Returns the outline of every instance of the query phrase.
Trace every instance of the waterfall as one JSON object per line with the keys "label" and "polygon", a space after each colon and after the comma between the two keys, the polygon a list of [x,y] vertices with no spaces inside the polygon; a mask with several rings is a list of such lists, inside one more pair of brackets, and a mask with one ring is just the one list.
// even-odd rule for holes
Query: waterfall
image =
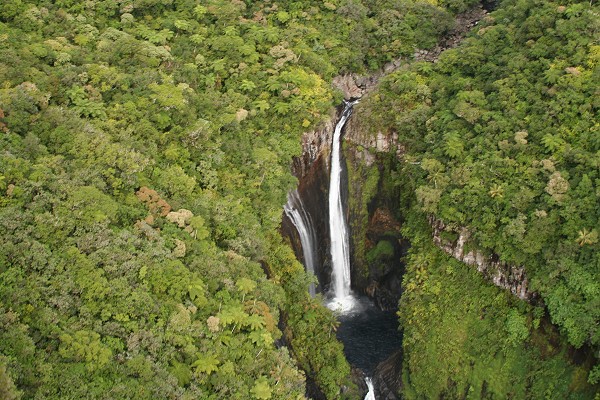
{"label": "waterfall", "polygon": [[353,298],[350,294],[350,276],[349,243],[346,220],[342,205],[341,188],[341,132],[347,120],[350,116],[352,112],[352,108],[356,101],[346,103],[342,115],[335,128],[333,139],[331,155],[331,165],[329,195],[329,222],[331,245],[332,273],[332,286],[334,298],[329,305],[329,308],[347,310],[352,308]]}
{"label": "waterfall", "polygon": [[376,400],[374,391],[374,387],[371,378],[367,377],[366,376],[365,381],[366,383],[368,388],[368,392],[365,397],[364,400]]}
{"label": "waterfall", "polygon": [[[316,261],[316,237],[312,221],[309,214],[305,210],[303,203],[297,190],[288,193],[288,200],[284,208],[285,213],[296,229],[299,235],[302,248],[305,268],[310,273],[314,274]],[[315,295],[315,286],[312,282],[309,288],[309,293],[313,298]]]}

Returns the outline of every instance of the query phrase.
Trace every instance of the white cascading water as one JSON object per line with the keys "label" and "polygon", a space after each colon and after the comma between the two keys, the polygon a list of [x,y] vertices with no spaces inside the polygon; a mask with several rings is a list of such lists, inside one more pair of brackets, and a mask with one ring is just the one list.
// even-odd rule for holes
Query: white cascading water
{"label": "white cascading water", "polygon": [[367,377],[366,376],[365,381],[366,383],[368,388],[368,392],[365,397],[364,400],[376,400],[374,391],[374,387],[371,378]]}
{"label": "white cascading water", "polygon": [[[284,208],[285,213],[295,227],[299,235],[302,248],[305,267],[307,271],[313,274],[316,262],[316,237],[311,218],[304,208],[303,203],[297,190],[288,193],[288,200]],[[315,286],[312,282],[309,287],[309,293],[313,298],[315,295]]]}
{"label": "white cascading water", "polygon": [[332,286],[334,298],[328,305],[331,309],[335,309],[345,311],[352,308],[354,300],[350,292],[350,273],[349,244],[346,220],[342,205],[341,188],[341,132],[347,120],[351,115],[353,106],[357,101],[346,103],[342,115],[335,128],[333,139],[331,155],[331,165],[329,195],[329,221],[331,248],[332,270]]}

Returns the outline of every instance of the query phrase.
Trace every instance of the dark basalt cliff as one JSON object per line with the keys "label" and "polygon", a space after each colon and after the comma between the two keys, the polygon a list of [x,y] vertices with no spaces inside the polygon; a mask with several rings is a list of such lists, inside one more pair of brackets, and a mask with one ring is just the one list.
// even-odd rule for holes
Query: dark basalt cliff
{"label": "dark basalt cliff", "polygon": [[[306,211],[312,218],[316,235],[317,249],[317,262],[315,273],[319,282],[316,292],[323,292],[330,282],[331,270],[329,258],[329,231],[328,218],[329,164],[329,160],[332,136],[335,124],[339,113],[335,110],[328,121],[316,130],[305,133],[302,138],[302,156],[293,159],[292,171],[299,181],[297,189],[302,200]],[[282,224],[282,232],[284,236],[289,238],[295,253],[299,260],[302,260],[302,249],[296,229],[284,213]]]}

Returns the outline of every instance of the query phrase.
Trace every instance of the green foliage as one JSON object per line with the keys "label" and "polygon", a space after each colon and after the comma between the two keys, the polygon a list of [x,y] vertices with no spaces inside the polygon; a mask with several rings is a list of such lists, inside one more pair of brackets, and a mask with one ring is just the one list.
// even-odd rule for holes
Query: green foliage
{"label": "green foliage", "polygon": [[380,240],[375,247],[370,250],[367,254],[367,261],[372,262],[388,259],[394,255],[394,248],[392,244],[387,240]]}
{"label": "green foliage", "polygon": [[272,393],[267,381],[266,377],[260,377],[256,382],[252,389],[250,391],[254,398],[259,399],[264,399],[264,400],[272,398]]}
{"label": "green foliage", "polygon": [[7,370],[7,366],[3,363],[0,367],[0,394],[3,399],[10,400],[16,400],[21,398],[21,393],[17,390],[11,377]]}
{"label": "green foliage", "polygon": [[[600,268],[597,229],[600,219],[598,196],[598,105],[596,91],[598,50],[593,40],[597,23],[598,4],[582,2],[567,6],[552,1],[539,5],[532,1],[504,1],[498,10],[486,17],[462,45],[443,54],[438,62],[426,68],[420,63],[399,70],[383,79],[379,91],[360,103],[369,125],[396,131],[406,150],[405,162],[397,175],[412,178],[406,189],[414,192],[420,210],[442,220],[451,230],[464,227],[473,233],[469,244],[512,265],[523,265],[529,278],[529,289],[537,292],[548,307],[551,318],[575,347],[600,344],[597,330]],[[515,339],[522,337],[516,318],[507,322]]]}
{"label": "green foliage", "polygon": [[474,398],[593,398],[594,388],[584,383],[575,385],[580,373],[580,367],[569,358],[567,346],[559,342],[558,335],[545,316],[541,324],[532,322],[540,312],[529,305],[516,299],[510,294],[492,286],[473,268],[460,263],[433,247],[428,238],[427,228],[418,219],[412,218],[403,226],[403,233],[409,234],[413,245],[408,256],[403,284],[405,290],[400,301],[399,314],[403,331],[405,398],[460,398],[466,393]]}
{"label": "green foliage", "polygon": [[515,310],[511,310],[508,315],[506,320],[506,324],[507,338],[509,342],[516,345],[521,343],[527,338],[529,334],[529,330],[526,323],[527,321],[525,317],[521,315]]}
{"label": "green foliage", "polygon": [[[291,305],[307,303],[303,271],[277,233],[286,194],[296,182],[289,172],[290,160],[300,152],[300,134],[328,117],[334,96],[328,80],[353,57],[355,70],[363,68],[363,50],[346,51],[347,36],[336,28],[350,20],[329,9],[313,4],[249,4],[216,0],[200,5],[185,1],[143,1],[130,6],[109,2],[3,2],[0,6],[0,148],[0,327],[0,398],[99,398],[109,393],[112,398],[297,398],[305,394],[305,380],[290,352],[312,362],[319,381],[333,399],[350,373],[334,334],[328,331],[324,354],[311,343],[320,321],[311,320],[298,329],[299,314],[290,319],[299,349],[274,346],[283,333],[277,328],[281,312]],[[322,319],[331,313],[321,308]]]}
{"label": "green foliage", "polygon": [[[129,398],[299,398],[305,394],[305,373],[331,398],[340,398],[340,387],[347,386],[350,368],[335,337],[336,319],[305,292],[309,279],[277,234],[286,193],[296,182],[289,172],[291,158],[300,154],[300,134],[328,117],[334,96],[328,82],[339,72],[373,70],[400,56],[411,56],[416,48],[431,48],[452,25],[452,13],[466,9],[472,1],[355,1],[307,2],[142,1],[129,5],[112,1],[80,2],[68,0],[36,3],[16,0],[0,3],[0,369],[0,397],[13,398]],[[574,344],[597,343],[598,245],[597,169],[598,131],[593,81],[600,52],[591,39],[597,5],[543,3],[534,14],[528,1],[508,2],[498,15],[490,17],[465,47],[448,53],[434,67],[424,63],[390,74],[370,100],[382,125],[396,129],[414,161],[402,171],[413,179],[421,207],[450,223],[469,225],[477,231],[477,243],[508,261],[527,264],[532,287],[540,292],[554,320]],[[482,372],[472,382],[484,382],[504,359],[517,376],[523,375],[512,360],[523,345],[536,339],[527,310],[511,305],[512,313],[499,312],[491,325],[478,326],[473,313],[467,319],[484,331],[507,333],[504,357],[492,362],[490,352],[482,352]],[[437,322],[433,317],[407,324],[407,354],[424,354],[412,364],[415,388],[425,386],[414,370],[436,364],[413,332]],[[367,182],[354,208],[362,218],[382,179],[375,168],[358,175]],[[424,376],[450,376],[470,361],[443,348],[447,362],[438,375],[425,368]],[[557,381],[556,393],[566,393],[557,367],[533,364],[550,381]],[[439,275],[429,284],[423,304],[435,308],[432,298],[445,295]],[[447,319],[431,336],[465,334]],[[514,383],[503,372],[489,391],[500,394]],[[168,216],[171,210],[188,210],[192,215],[180,224]],[[452,296],[444,304],[477,308]],[[383,258],[390,250],[382,243],[372,256]],[[531,378],[532,388],[549,389],[542,379]],[[440,385],[429,385],[423,393],[442,393]],[[284,334],[290,347],[273,345]],[[418,280],[429,274],[421,267]],[[280,315],[286,332],[278,330]]]}
{"label": "green foliage", "polygon": [[[368,152],[370,150],[360,149],[353,149],[354,151],[346,151],[347,160],[347,169],[349,173],[349,188],[350,192],[348,197],[349,207],[349,220],[351,224],[352,237],[350,238],[354,256],[356,261],[354,267],[359,270],[358,276],[366,277],[368,275],[367,254],[367,249],[365,245],[366,231],[368,227],[369,215],[369,211],[368,207],[370,203],[379,192],[379,182],[385,180],[381,176],[379,169],[375,166],[370,167],[351,159],[355,151]],[[386,194],[380,193],[383,197]]]}
{"label": "green foliage", "polygon": [[110,349],[106,348],[100,341],[100,336],[98,333],[89,331],[77,331],[72,335],[68,334],[64,334],[59,337],[61,344],[59,348],[59,353],[62,357],[85,363],[86,369],[91,372],[104,367],[109,361],[112,355]]}
{"label": "green foliage", "polygon": [[[598,159],[597,45],[592,38],[596,36],[598,4],[582,2],[566,5],[555,2],[524,1],[504,1],[476,27],[470,38],[454,50],[446,51],[435,64],[419,63],[404,67],[382,79],[379,89],[362,100],[354,115],[378,131],[397,132],[405,150],[396,175],[404,196],[397,197],[401,215],[407,216],[402,233],[412,243],[399,312],[404,334],[404,397],[410,398],[593,398],[597,383],[597,357],[590,357],[580,366],[569,356],[574,350],[567,345],[598,350],[600,271],[597,227],[600,223]],[[523,266],[528,279],[528,289],[539,294],[538,301],[548,308],[545,316],[485,283],[473,269],[451,260],[432,247],[427,217],[444,222],[449,237],[465,227],[471,234],[464,251],[476,248],[514,266]]]}

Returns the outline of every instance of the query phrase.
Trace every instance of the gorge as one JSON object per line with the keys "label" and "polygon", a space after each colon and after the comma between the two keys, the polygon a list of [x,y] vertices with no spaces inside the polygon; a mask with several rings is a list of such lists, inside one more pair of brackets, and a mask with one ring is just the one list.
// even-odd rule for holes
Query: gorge
{"label": "gorge", "polygon": [[[331,142],[328,194],[328,209],[318,208],[328,214],[329,248],[329,259],[331,267],[330,280],[320,283],[327,306],[335,312],[340,323],[337,334],[338,338],[344,343],[346,356],[353,367],[357,368],[364,374],[372,375],[379,364],[401,347],[401,336],[394,313],[380,310],[365,295],[359,296],[352,293],[349,235],[347,224],[347,173],[343,167],[346,163],[341,151],[344,126],[352,114],[353,107],[358,101],[345,101],[339,118],[331,135]],[[313,260],[318,260],[315,237],[319,234],[324,237],[323,232],[316,232],[311,221],[323,218],[323,214],[312,216],[305,207],[299,191],[295,190],[288,195],[288,202],[284,208],[286,217],[292,224],[298,236],[299,243],[293,247],[302,251],[299,259],[303,260],[307,271],[311,274],[322,268]],[[375,399],[378,392],[371,378],[367,376],[366,380],[368,392],[365,399]],[[311,283],[309,291],[314,297],[314,287]],[[304,187],[306,182],[301,179],[299,187]],[[295,233],[288,230],[287,235],[291,238]]]}
{"label": "gorge", "polygon": [[600,3],[586,0],[312,0],[255,2],[236,0],[0,0],[0,400],[56,399],[365,400],[477,399],[598,400],[600,391],[600,136],[599,132]]}

